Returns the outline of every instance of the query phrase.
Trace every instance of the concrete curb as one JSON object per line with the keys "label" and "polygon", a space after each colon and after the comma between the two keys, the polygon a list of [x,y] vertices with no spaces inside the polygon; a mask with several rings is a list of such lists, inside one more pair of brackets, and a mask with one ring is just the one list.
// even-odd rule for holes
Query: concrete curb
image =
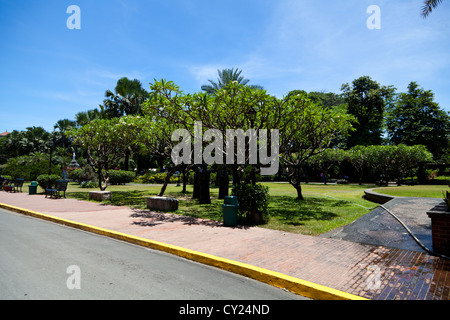
{"label": "concrete curb", "polygon": [[388,195],[379,193],[375,191],[373,190],[375,189],[367,189],[365,190],[364,191],[364,195],[365,199],[375,203],[382,204],[384,204],[396,198],[400,198],[402,197]]}
{"label": "concrete curb", "polygon": [[63,225],[89,232],[123,241],[137,245],[172,254],[194,261],[248,277],[267,284],[285,289],[291,292],[316,300],[368,300],[368,299],[303,280],[276,272],[231,260],[160,242],[133,236],[126,234],[93,226],[37,212],[5,204],[0,203],[0,208]]}

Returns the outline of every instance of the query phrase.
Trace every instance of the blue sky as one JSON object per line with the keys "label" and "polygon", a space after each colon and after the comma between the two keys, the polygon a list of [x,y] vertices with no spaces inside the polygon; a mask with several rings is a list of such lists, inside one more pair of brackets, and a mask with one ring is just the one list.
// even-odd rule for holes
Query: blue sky
{"label": "blue sky", "polygon": [[[147,90],[154,78],[172,80],[186,92],[195,92],[210,79],[217,80],[217,69],[239,68],[252,84],[262,85],[269,93],[280,97],[294,89],[340,93],[341,85],[366,74],[383,85],[394,85],[400,92],[404,92],[411,80],[435,94],[435,99],[443,109],[450,111],[450,3],[445,1],[425,20],[419,15],[424,0],[398,0],[394,1],[370,0],[323,1],[311,0],[143,0],[0,0],[0,82],[0,132],[25,129],[30,126],[41,126],[50,132],[57,121],[65,118],[74,119],[76,113],[98,107],[103,102],[105,90],[113,90],[118,79],[124,77],[139,79]],[[81,30],[69,30],[65,24],[70,15],[66,11],[71,4],[81,8]],[[370,16],[366,11],[371,4],[381,8],[381,30],[369,30],[365,23]]]}

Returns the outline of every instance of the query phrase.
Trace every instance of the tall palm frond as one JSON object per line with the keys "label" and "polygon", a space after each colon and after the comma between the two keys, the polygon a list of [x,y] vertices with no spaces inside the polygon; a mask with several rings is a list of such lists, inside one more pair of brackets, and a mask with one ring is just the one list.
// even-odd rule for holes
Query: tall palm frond
{"label": "tall palm frond", "polygon": [[106,113],[110,118],[115,117],[119,117],[123,115],[140,114],[143,102],[147,99],[148,93],[142,86],[142,83],[136,79],[131,80],[125,77],[118,80],[114,92],[107,90],[105,93],[105,97],[104,104]]}
{"label": "tall palm frond", "polygon": [[423,18],[426,18],[437,6],[443,2],[443,0],[425,0],[424,3],[424,5],[422,9],[422,14]]}
{"label": "tall palm frond", "polygon": [[[237,81],[238,84],[246,85],[251,80],[245,79],[242,75],[241,77],[242,70],[231,68],[233,69],[228,69],[218,70],[218,82],[214,82],[213,80],[208,80],[210,83],[210,85],[204,85],[200,88],[210,94],[214,94],[214,92],[223,88],[233,81]],[[258,85],[252,85],[249,87],[256,89],[263,89],[263,87]]]}

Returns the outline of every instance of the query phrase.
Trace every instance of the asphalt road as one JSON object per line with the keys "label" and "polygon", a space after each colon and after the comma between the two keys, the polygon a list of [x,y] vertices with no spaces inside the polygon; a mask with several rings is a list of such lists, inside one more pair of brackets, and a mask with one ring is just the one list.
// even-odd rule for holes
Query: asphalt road
{"label": "asphalt road", "polygon": [[79,299],[88,300],[92,299],[103,300],[117,299],[182,300],[245,300],[249,299],[254,300],[305,299],[305,298],[257,281],[171,255],[67,227],[10,212],[0,209],[0,299],[65,300]]}

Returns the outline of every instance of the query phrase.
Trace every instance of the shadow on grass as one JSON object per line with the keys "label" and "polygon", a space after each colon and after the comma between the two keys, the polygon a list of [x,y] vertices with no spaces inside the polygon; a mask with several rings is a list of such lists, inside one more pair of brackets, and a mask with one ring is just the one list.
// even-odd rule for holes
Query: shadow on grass
{"label": "shadow on grass", "polygon": [[281,223],[295,226],[302,225],[307,221],[313,220],[320,221],[331,220],[339,216],[330,209],[350,206],[352,204],[346,201],[321,198],[308,197],[304,200],[300,201],[293,197],[287,196],[271,196],[269,203],[269,215],[272,217],[276,217]]}

